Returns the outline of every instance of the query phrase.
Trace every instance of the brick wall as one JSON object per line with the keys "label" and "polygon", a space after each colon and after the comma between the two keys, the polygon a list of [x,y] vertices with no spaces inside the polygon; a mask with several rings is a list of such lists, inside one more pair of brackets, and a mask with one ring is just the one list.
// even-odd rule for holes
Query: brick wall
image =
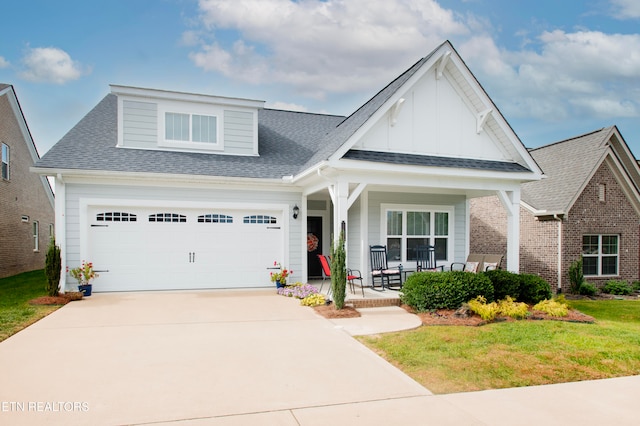
{"label": "brick wall", "polygon": [[470,253],[489,254],[504,254],[505,258],[503,260],[502,267],[506,267],[507,239],[507,218],[505,208],[499,200],[497,196],[490,196],[488,197],[474,198],[470,200]]}
{"label": "brick wall", "polygon": [[[582,236],[586,234],[619,234],[619,277],[614,278],[630,281],[639,280],[639,268],[640,218],[636,213],[614,176],[608,164],[605,161],[597,171],[569,212],[563,231],[564,246],[563,261],[563,276],[567,277],[569,265],[579,257],[582,251]],[[587,281],[600,287],[612,277],[599,278],[586,277]],[[606,188],[606,202],[599,201],[599,184],[604,184]],[[567,278],[562,289],[568,289],[569,282]]]}
{"label": "brick wall", "polygon": [[[0,101],[0,143],[4,143],[10,147],[10,180],[0,179],[0,278],[10,276],[22,272],[43,268],[46,251],[49,239],[49,225],[54,223],[54,210],[50,203],[39,176],[30,172],[29,169],[33,164],[26,141],[24,140],[17,120],[6,96],[1,96]],[[38,221],[40,229],[39,236],[39,251],[34,251],[33,221]],[[28,222],[24,223],[20,220],[23,215],[29,216]]]}
{"label": "brick wall", "polygon": [[520,211],[520,272],[539,275],[549,283],[554,291],[557,289],[558,283],[558,228],[559,222],[556,220],[540,220],[533,215],[530,211],[521,206]]}

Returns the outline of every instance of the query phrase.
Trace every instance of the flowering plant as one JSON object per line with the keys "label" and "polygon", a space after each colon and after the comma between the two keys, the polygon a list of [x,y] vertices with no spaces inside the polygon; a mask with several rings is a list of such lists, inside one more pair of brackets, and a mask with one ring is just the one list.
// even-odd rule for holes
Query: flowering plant
{"label": "flowering plant", "polygon": [[312,285],[308,284],[304,284],[300,282],[296,282],[295,284],[278,289],[278,294],[289,297],[294,297],[299,299],[303,299],[313,294],[318,293],[318,290]]}
{"label": "flowering plant", "polygon": [[78,267],[71,269],[67,266],[67,271],[71,276],[77,280],[79,285],[88,285],[91,279],[98,277],[98,276],[93,269],[93,263],[89,262],[82,261],[82,265]]}
{"label": "flowering plant", "polygon": [[280,272],[272,272],[270,273],[271,281],[274,282],[278,281],[279,282],[283,284],[286,283],[286,278],[293,273],[293,271],[281,266],[281,264],[276,261],[274,261],[274,266],[280,268]]}

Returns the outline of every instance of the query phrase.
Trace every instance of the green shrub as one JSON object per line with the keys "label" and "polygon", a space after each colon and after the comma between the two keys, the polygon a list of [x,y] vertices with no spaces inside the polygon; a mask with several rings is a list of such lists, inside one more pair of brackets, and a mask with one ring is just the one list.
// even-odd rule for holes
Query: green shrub
{"label": "green shrub", "polygon": [[574,294],[580,294],[580,288],[584,281],[583,268],[583,261],[581,255],[580,258],[572,263],[569,268],[568,272],[570,283],[570,292]]}
{"label": "green shrub", "polygon": [[492,321],[496,317],[499,312],[498,305],[496,302],[487,303],[485,298],[483,296],[479,296],[473,299],[468,302],[469,309],[474,312],[480,316],[483,320],[488,321]]}
{"label": "green shrub", "polygon": [[632,286],[633,291],[638,292],[640,292],[640,281],[633,281]]}
{"label": "green shrub", "polygon": [[566,303],[562,303],[559,299],[553,300],[545,300],[541,301],[535,305],[532,309],[538,311],[543,312],[551,316],[556,317],[565,317],[568,313],[568,307]]}
{"label": "green shrub", "polygon": [[344,307],[344,303],[346,296],[346,282],[347,280],[346,265],[345,240],[344,231],[341,231],[339,235],[339,240],[333,244],[332,244],[330,252],[331,256],[331,288],[336,309],[341,309]]}
{"label": "green shrub", "polygon": [[518,300],[530,304],[535,304],[543,300],[552,298],[551,285],[542,278],[536,275],[528,274],[520,274],[520,287]]}
{"label": "green shrub", "polygon": [[592,296],[596,295],[597,291],[597,288],[593,285],[586,282],[583,282],[579,287],[577,292],[581,295]]}
{"label": "green shrub", "polygon": [[47,294],[50,296],[57,296],[59,291],[59,285],[62,267],[61,264],[61,248],[55,244],[55,239],[51,238],[46,255],[45,262],[45,273],[47,280],[46,286]]}
{"label": "green shrub", "polygon": [[604,293],[618,295],[628,295],[632,293],[632,289],[626,281],[608,280],[602,289],[603,294]]}
{"label": "green shrub", "polygon": [[490,281],[482,274],[476,274],[459,271],[448,271],[446,272],[419,272],[411,275],[403,285],[401,297],[402,302],[419,311],[425,311],[433,309],[458,309],[465,301],[481,296],[493,301],[493,288]]}
{"label": "green shrub", "polygon": [[495,269],[481,273],[490,279],[494,289],[494,296],[495,300],[500,300],[509,296],[515,299],[518,299],[520,294],[520,280],[519,275],[508,271]]}

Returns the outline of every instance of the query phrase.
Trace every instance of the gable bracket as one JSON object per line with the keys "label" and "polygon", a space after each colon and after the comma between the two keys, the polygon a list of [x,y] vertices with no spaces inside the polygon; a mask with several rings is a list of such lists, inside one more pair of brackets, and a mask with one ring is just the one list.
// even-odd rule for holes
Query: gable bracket
{"label": "gable bracket", "polygon": [[477,128],[476,130],[477,134],[478,134],[483,131],[484,124],[485,124],[489,116],[492,112],[492,108],[487,108],[487,109],[477,114],[476,118],[477,122]]}
{"label": "gable bracket", "polygon": [[452,53],[451,51],[446,51],[440,59],[438,65],[436,72],[436,79],[438,80],[443,76],[443,72],[445,68]]}
{"label": "gable bracket", "polygon": [[403,104],[404,104],[405,100],[404,98],[401,98],[391,107],[390,112],[390,124],[393,128],[397,122],[397,118],[399,114]]}
{"label": "gable bracket", "polygon": [[349,209],[358,198],[367,185],[363,183],[360,183],[352,192],[349,196],[348,199],[348,207]]}

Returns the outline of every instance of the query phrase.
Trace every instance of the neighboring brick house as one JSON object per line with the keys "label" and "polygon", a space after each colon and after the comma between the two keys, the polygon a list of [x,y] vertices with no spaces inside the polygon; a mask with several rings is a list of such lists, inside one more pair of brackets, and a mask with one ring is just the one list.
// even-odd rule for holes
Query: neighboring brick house
{"label": "neighboring brick house", "polygon": [[54,202],[52,190],[46,178],[30,172],[30,168],[35,164],[39,157],[12,85],[0,84],[0,161],[1,165],[0,184],[0,278],[10,276],[19,273],[43,268],[47,246],[54,227]]}
{"label": "neighboring brick house", "polygon": [[[523,184],[521,190],[520,227],[520,272],[539,274],[554,287],[569,290],[568,270],[571,263],[583,255],[585,279],[589,282],[600,286],[610,279],[633,281],[639,279],[640,215],[640,168],[617,128],[614,126],[532,150],[531,154],[548,178]],[[471,200],[471,225],[470,252],[491,253],[506,253],[506,224],[504,213],[496,197],[485,197]]]}

